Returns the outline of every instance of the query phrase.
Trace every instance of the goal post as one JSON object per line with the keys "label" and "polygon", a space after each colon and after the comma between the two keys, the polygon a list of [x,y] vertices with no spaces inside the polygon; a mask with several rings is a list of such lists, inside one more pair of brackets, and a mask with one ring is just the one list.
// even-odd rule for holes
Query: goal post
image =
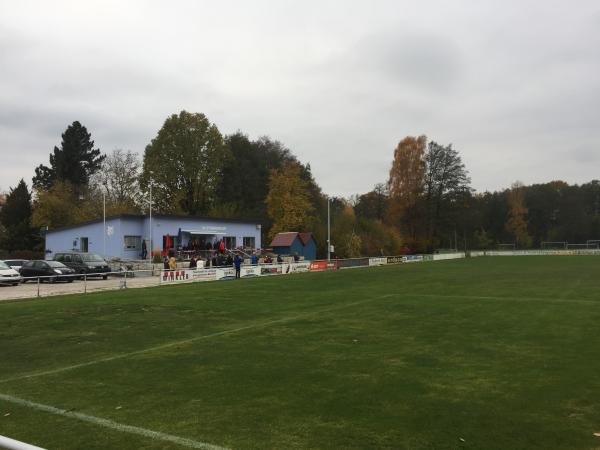
{"label": "goal post", "polygon": [[590,240],[587,240],[586,245],[587,243],[587,248],[592,249],[600,249],[600,239],[594,239]]}
{"label": "goal post", "polygon": [[541,242],[541,250],[546,250],[567,249],[568,243],[565,241],[545,241]]}
{"label": "goal post", "polygon": [[567,244],[567,249],[597,249],[599,248],[598,243],[599,242],[593,243],[588,242],[584,244]]}

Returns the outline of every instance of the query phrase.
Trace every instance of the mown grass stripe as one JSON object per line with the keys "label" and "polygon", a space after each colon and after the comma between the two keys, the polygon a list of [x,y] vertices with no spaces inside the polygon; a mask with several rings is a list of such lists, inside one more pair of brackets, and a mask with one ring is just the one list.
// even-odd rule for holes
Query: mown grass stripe
{"label": "mown grass stripe", "polygon": [[374,297],[359,301],[347,303],[328,308],[324,308],[290,317],[282,318],[213,333],[170,342],[147,348],[126,353],[119,354],[86,362],[44,371],[21,375],[0,380],[0,383],[4,383],[59,373],[89,366],[97,364],[135,356],[187,344],[198,341],[226,335],[233,334],[252,329],[263,328],[270,326],[289,322],[309,317],[317,314],[321,314],[347,308],[380,299],[394,296],[396,294],[388,294],[380,296]]}
{"label": "mown grass stripe", "polygon": [[600,301],[588,299],[573,298],[573,299],[564,298],[546,297],[509,296],[482,296],[458,294],[436,294],[414,293],[407,293],[406,296],[434,298],[451,298],[471,300],[488,300],[511,301],[525,301],[551,303],[570,303],[593,304],[600,305]]}

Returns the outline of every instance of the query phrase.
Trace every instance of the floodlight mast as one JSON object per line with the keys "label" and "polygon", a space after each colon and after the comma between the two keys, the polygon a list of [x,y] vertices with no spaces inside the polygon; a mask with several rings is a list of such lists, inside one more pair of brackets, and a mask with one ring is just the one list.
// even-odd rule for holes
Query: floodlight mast
{"label": "floodlight mast", "polygon": [[106,225],[106,193],[103,189],[103,258],[106,259],[106,236],[107,232]]}
{"label": "floodlight mast", "polygon": [[152,180],[150,180],[150,185],[149,206],[149,244],[150,248],[149,257],[152,262],[153,255],[152,228]]}
{"label": "floodlight mast", "polygon": [[331,253],[330,232],[330,199],[328,195],[327,200],[327,260],[330,261],[331,257]]}

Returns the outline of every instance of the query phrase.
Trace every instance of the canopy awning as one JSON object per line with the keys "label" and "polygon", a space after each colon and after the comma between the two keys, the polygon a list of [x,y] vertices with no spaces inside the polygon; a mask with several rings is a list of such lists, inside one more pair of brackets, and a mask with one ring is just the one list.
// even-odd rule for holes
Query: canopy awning
{"label": "canopy awning", "polygon": [[194,235],[226,235],[226,233],[224,232],[219,231],[203,230],[183,229],[181,229],[182,234],[183,233],[188,233]]}

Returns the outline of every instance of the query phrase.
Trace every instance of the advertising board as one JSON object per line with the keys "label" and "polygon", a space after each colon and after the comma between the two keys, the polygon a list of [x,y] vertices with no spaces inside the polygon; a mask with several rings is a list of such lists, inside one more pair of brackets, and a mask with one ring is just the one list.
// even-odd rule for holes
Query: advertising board
{"label": "advertising board", "polygon": [[305,272],[309,271],[310,266],[310,262],[308,261],[301,261],[303,262],[299,262],[292,264],[291,265],[291,272]]}
{"label": "advertising board", "polygon": [[192,272],[188,269],[178,269],[176,270],[167,270],[161,271],[160,280],[160,284],[167,283],[187,281],[192,279]]}
{"label": "advertising board", "polygon": [[369,258],[354,258],[350,259],[346,259],[336,260],[337,266],[337,268],[343,268],[360,267],[364,267],[369,265]]}
{"label": "advertising board", "polygon": [[235,269],[233,268],[217,268],[216,271],[216,279],[218,280],[227,279],[231,279],[235,278]]}
{"label": "advertising board", "polygon": [[367,265],[372,266],[383,265],[388,263],[388,259],[385,257],[372,257],[374,258],[369,258],[369,264]]}
{"label": "advertising board", "polygon": [[312,261],[309,268],[312,271],[318,271],[333,270],[338,268],[337,261]]}
{"label": "advertising board", "polygon": [[200,269],[195,269],[193,272],[193,277],[194,281],[213,281],[217,279],[216,276],[216,269],[209,269],[202,268]]}
{"label": "advertising board", "polygon": [[242,266],[240,270],[240,276],[243,277],[253,277],[260,276],[261,274],[261,270],[259,266],[254,266],[248,265],[250,266]]}
{"label": "advertising board", "polygon": [[390,256],[388,257],[387,258],[387,264],[397,264],[402,263],[405,261],[403,256]]}
{"label": "advertising board", "polygon": [[434,254],[433,256],[433,260],[437,260],[435,261],[442,260],[459,259],[465,257],[465,253],[460,252],[457,252],[453,253],[448,253]]}
{"label": "advertising board", "polygon": [[424,260],[423,255],[407,255],[403,257],[403,262],[419,262]]}
{"label": "advertising board", "polygon": [[269,264],[267,265],[261,265],[260,268],[261,275],[274,275],[281,274],[282,272],[282,265],[280,264]]}

